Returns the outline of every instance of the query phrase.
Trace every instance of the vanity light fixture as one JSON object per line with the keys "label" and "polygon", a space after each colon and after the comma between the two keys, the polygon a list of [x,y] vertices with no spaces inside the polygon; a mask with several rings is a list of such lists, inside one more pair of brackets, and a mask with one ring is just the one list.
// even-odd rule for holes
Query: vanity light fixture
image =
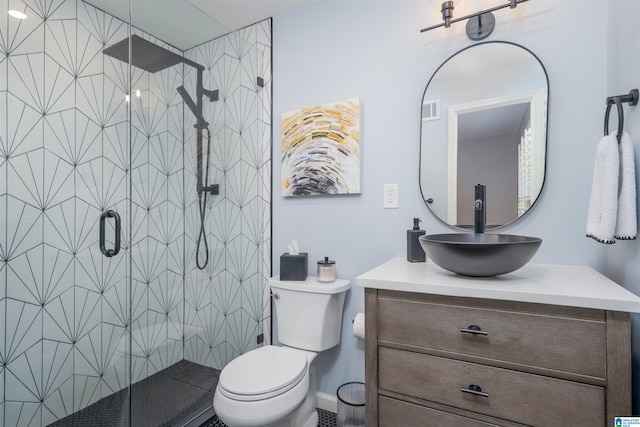
{"label": "vanity light fixture", "polygon": [[441,10],[445,28],[449,28],[450,26],[450,22],[453,15],[453,10],[454,8],[453,1],[446,1],[442,3],[442,7]]}
{"label": "vanity light fixture", "polygon": [[510,0],[505,4],[501,5],[459,18],[453,19],[453,12],[454,6],[453,1],[446,1],[442,3],[441,11],[442,15],[443,23],[429,27],[420,30],[420,32],[425,32],[436,28],[443,27],[448,28],[453,23],[468,19],[466,30],[468,37],[473,40],[481,40],[489,36],[495,27],[495,18],[492,12],[507,7],[512,9],[516,8],[518,4],[529,0]]}
{"label": "vanity light fixture", "polygon": [[27,15],[23,12],[13,9],[11,9],[6,12],[9,14],[9,15],[15,18],[23,20],[27,18]]}

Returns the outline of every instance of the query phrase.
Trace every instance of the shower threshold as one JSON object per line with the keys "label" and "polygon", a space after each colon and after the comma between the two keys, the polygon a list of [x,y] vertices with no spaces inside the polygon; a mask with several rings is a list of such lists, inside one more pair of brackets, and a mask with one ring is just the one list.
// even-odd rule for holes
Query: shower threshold
{"label": "shower threshold", "polygon": [[131,403],[133,410],[129,415],[129,389],[125,389],[103,398],[83,409],[51,424],[50,427],[96,427],[129,426],[129,418],[131,418],[131,426],[140,427],[181,427],[187,425],[193,425],[192,420],[198,415],[210,410],[220,371],[188,361],[183,360],[131,386]]}

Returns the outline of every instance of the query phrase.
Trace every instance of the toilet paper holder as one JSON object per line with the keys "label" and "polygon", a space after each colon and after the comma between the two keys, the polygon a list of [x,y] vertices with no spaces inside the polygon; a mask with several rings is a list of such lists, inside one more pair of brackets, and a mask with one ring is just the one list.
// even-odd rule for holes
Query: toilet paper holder
{"label": "toilet paper holder", "polygon": [[359,312],[352,321],[352,331],[354,336],[361,339],[365,339],[365,313]]}

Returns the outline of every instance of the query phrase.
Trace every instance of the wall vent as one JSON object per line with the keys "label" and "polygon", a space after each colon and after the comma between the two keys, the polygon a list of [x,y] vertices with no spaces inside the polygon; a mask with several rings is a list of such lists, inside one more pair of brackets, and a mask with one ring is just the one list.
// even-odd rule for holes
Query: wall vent
{"label": "wall vent", "polygon": [[440,109],[439,100],[431,100],[429,101],[425,101],[422,106],[422,120],[425,121],[436,120],[440,119]]}

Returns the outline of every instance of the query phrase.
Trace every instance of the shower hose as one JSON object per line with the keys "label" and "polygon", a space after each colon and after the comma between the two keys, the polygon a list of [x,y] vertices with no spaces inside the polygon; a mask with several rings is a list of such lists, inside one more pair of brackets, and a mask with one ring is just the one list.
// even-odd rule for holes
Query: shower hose
{"label": "shower hose", "polygon": [[[207,266],[209,258],[209,251],[205,227],[206,197],[208,185],[210,152],[211,144],[211,137],[209,127],[206,128],[207,134],[207,152],[206,159],[205,180],[204,185],[200,191],[198,198],[199,202],[200,224],[200,228],[197,241],[196,252],[196,264],[199,269],[202,270]],[[200,265],[200,246],[202,242],[204,244],[205,254],[204,262]],[[200,164],[202,155],[200,151],[197,156],[198,160]],[[198,138],[202,138],[201,131],[198,131]]]}

